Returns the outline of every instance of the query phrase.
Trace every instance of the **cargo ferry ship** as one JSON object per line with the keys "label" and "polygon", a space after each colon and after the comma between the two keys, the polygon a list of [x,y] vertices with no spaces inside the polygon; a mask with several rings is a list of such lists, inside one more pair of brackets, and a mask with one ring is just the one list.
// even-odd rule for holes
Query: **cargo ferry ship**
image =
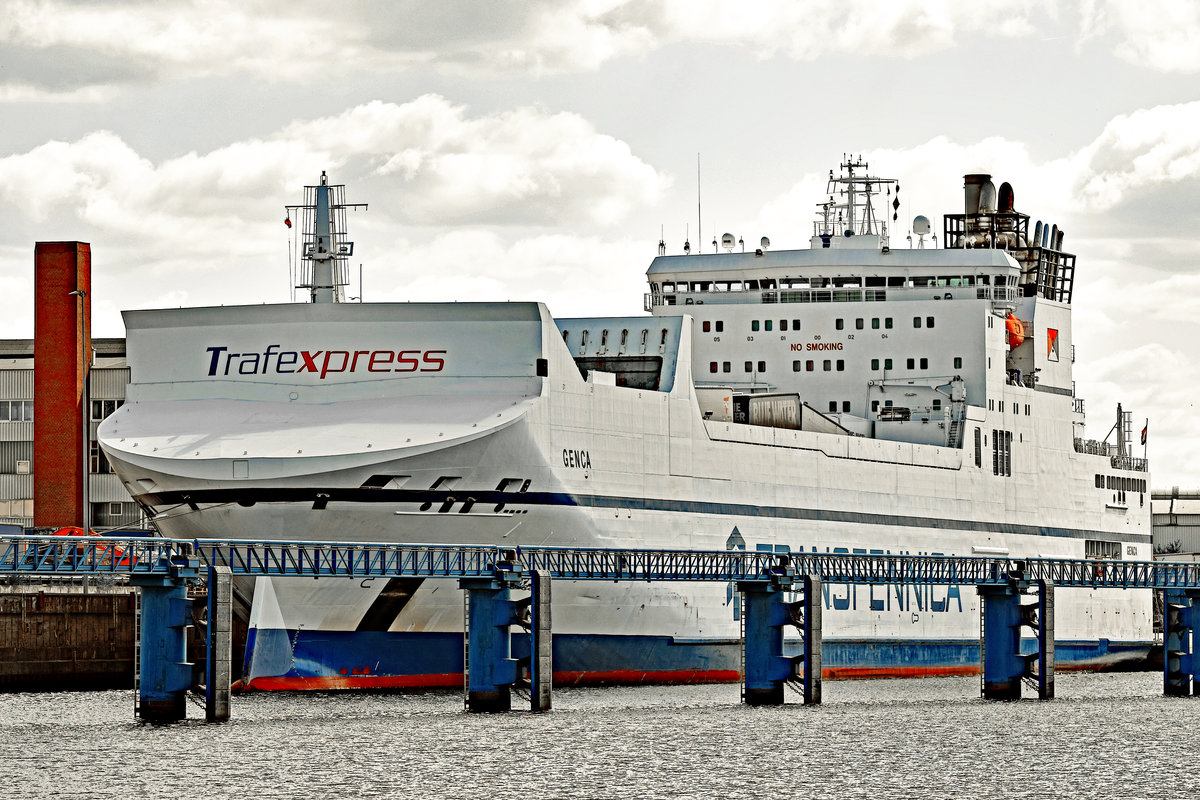
{"label": "cargo ferry ship", "polygon": [[[862,161],[849,158],[831,178],[807,249],[781,250],[724,235],[710,253],[657,254],[648,268],[643,316],[557,319],[538,302],[344,303],[346,257],[344,189],[321,180],[296,207],[303,228],[301,284],[312,302],[124,312],[131,380],[126,404],[99,426],[99,443],[131,495],[165,536],[382,542],[583,546],[1136,559],[1151,558],[1147,461],[1134,455],[1129,413],[1120,410],[1102,441],[1084,435],[1084,401],[1074,393],[1071,313],[1076,257],[1063,249],[1063,232],[1015,210],[1013,189],[984,175],[966,175],[963,212],[945,215],[940,235],[920,216],[901,248],[876,208],[894,198],[895,181],[870,175]],[[242,683],[267,690],[462,685],[464,601],[455,581],[404,579],[354,581],[260,578],[239,587],[250,614]],[[740,600],[732,586],[562,583],[555,588],[555,679],[562,684],[738,680]],[[979,665],[979,614],[975,588],[835,585],[824,586],[826,676],[845,677],[969,674]],[[1073,590],[1058,597],[1056,657],[1060,668],[1113,666],[1142,659],[1153,640],[1150,592]]]}

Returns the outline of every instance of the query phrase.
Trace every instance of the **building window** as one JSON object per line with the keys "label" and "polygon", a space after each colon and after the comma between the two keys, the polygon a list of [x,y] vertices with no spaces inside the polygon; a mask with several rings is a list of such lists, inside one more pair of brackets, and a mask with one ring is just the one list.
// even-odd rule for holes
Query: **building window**
{"label": "building window", "polygon": [[957,369],[961,369],[963,361],[962,357],[955,357],[953,360],[953,368]]}
{"label": "building window", "polygon": [[856,318],[855,324],[856,330],[864,330],[864,318]]}
{"label": "building window", "polygon": [[705,320],[702,324],[702,331],[706,333],[711,332],[711,325],[710,321]]}
{"label": "building window", "polygon": [[836,330],[844,330],[844,319],[838,317],[835,321],[835,326]]}
{"label": "building window", "polygon": [[760,324],[758,320],[751,320],[751,328],[752,332],[757,332],[760,328]]}
{"label": "building window", "polygon": [[871,360],[871,370],[874,371],[879,369],[880,360],[877,358]]}
{"label": "building window", "polygon": [[710,373],[716,373],[718,370],[718,362],[710,362]]}
{"label": "building window", "polygon": [[920,369],[924,370],[928,369],[928,358],[920,358]]}

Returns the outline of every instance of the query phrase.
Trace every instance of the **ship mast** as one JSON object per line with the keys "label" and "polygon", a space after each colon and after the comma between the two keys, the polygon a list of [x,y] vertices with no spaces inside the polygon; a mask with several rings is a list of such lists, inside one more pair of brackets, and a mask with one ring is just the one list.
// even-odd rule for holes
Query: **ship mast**
{"label": "ship mast", "polygon": [[314,303],[345,302],[346,262],[353,254],[354,243],[344,239],[346,232],[345,212],[348,208],[365,210],[368,204],[345,204],[344,199],[344,185],[329,185],[326,173],[322,171],[319,185],[305,187],[305,204],[285,206],[290,220],[291,212],[298,211],[304,239],[301,254],[300,282],[296,288],[307,288],[310,293],[310,301]]}

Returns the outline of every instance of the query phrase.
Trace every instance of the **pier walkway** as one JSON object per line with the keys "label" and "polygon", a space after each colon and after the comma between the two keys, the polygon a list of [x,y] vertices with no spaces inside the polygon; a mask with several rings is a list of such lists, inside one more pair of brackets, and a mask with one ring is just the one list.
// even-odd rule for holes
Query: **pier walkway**
{"label": "pier walkway", "polygon": [[[980,596],[982,695],[994,699],[1019,699],[1023,681],[1032,682],[1043,700],[1053,697],[1055,588],[1164,590],[1164,694],[1200,694],[1200,659],[1193,656],[1193,629],[1200,628],[1200,564],[1111,560],[743,551],[704,551],[609,548],[520,547],[141,538],[0,536],[0,576],[124,575],[141,589],[136,677],[138,715],[145,719],[179,719],[185,715],[185,692],[191,687],[185,633],[193,618],[187,584],[208,583],[206,705],[210,721],[229,717],[231,580],[235,576],[337,578],[408,577],[457,579],[466,596],[466,661],[464,690],[470,710],[509,710],[511,689],[528,676],[533,710],[550,708],[551,645],[551,583],[556,580],[734,582],[743,599],[743,700],[754,705],[782,704],[785,683],[797,683],[806,703],[821,702],[821,583],[948,585],[975,585]],[[510,658],[510,629],[516,625],[530,631],[531,655],[527,661]],[[795,626],[802,638],[802,654],[791,659],[783,655],[784,628]],[[1035,653],[1021,653],[1024,627],[1037,642]],[[513,600],[510,592],[528,588],[531,596]]]}

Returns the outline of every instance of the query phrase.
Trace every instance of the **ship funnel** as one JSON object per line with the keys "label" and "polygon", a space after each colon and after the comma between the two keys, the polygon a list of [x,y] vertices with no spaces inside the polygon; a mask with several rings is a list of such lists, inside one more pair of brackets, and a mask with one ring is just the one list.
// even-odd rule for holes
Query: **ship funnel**
{"label": "ship funnel", "polygon": [[1000,187],[998,193],[997,210],[1001,213],[1009,213],[1014,211],[1014,193],[1012,187],[1008,182],[1003,182]]}
{"label": "ship funnel", "polygon": [[964,178],[964,214],[971,215],[980,213],[980,203],[983,187],[991,183],[989,174],[966,174]]}
{"label": "ship funnel", "polygon": [[997,194],[995,186],[989,179],[980,188],[978,213],[983,214],[990,214],[996,212],[997,202]]}

